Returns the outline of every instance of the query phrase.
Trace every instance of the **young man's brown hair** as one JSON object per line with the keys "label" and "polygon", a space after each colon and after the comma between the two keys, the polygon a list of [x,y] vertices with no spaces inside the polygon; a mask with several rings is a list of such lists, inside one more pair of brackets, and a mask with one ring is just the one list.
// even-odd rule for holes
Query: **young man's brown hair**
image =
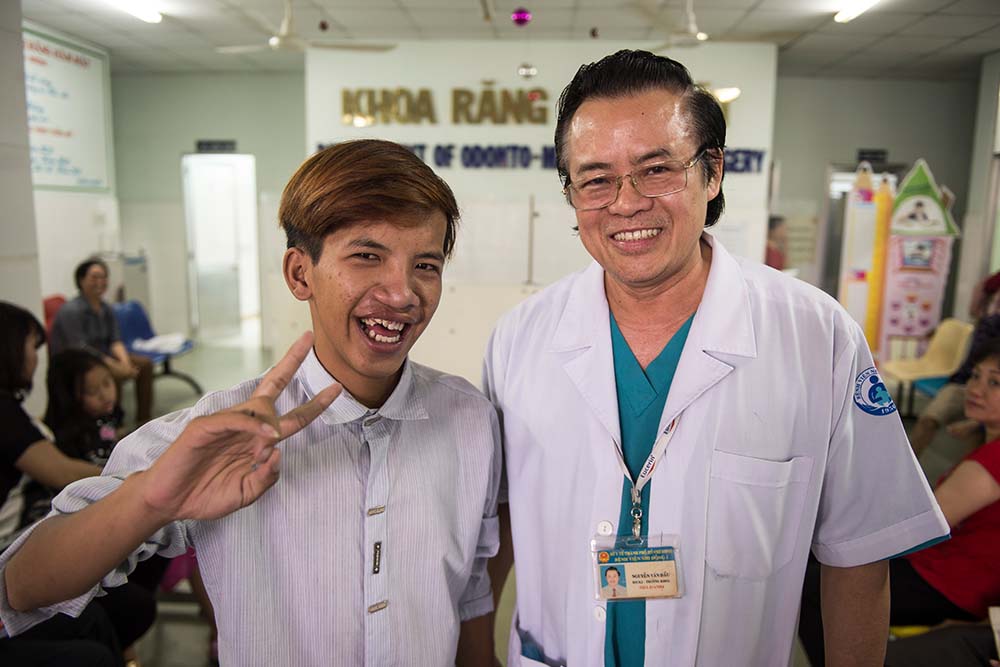
{"label": "young man's brown hair", "polygon": [[307,252],[314,262],[319,260],[325,236],[340,226],[364,220],[393,219],[402,213],[439,210],[444,214],[447,224],[442,251],[447,258],[451,255],[454,246],[459,213],[457,204],[450,187],[410,150],[396,143],[382,140],[366,139],[334,144],[318,152],[306,160],[292,177],[284,189],[279,210],[279,221],[287,236],[287,248],[297,247]]}

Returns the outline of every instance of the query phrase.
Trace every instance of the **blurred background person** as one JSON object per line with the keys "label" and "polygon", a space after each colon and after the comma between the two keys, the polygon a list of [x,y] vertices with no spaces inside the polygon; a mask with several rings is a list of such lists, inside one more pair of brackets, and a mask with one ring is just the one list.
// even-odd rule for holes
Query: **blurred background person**
{"label": "blurred background person", "polygon": [[91,258],[76,266],[74,278],[79,294],[60,308],[52,325],[50,349],[53,356],[66,349],[83,348],[97,354],[108,367],[119,384],[129,379],[136,380],[136,424],[141,425],[151,419],[153,392],[153,366],[149,358],[138,355],[130,355],[121,339],[119,327],[112,308],[103,299],[108,287],[108,267],[101,259]]}
{"label": "blurred background person", "polygon": [[[945,621],[975,622],[986,618],[989,605],[1000,604],[1000,570],[997,566],[997,547],[1000,543],[1000,338],[994,338],[983,344],[971,360],[973,367],[966,389],[965,415],[981,425],[984,444],[969,454],[951,471],[941,479],[935,489],[935,496],[951,529],[951,538],[890,561],[891,625],[938,625]],[[800,618],[799,637],[813,667],[824,665],[823,632],[820,616],[819,564],[812,558],[807,568]],[[936,664],[960,664],[947,661]]]}
{"label": "blurred background person", "polygon": [[784,270],[786,266],[787,240],[787,225],[784,217],[775,215],[770,215],[768,221],[768,229],[765,259],[765,264],[778,270]]}

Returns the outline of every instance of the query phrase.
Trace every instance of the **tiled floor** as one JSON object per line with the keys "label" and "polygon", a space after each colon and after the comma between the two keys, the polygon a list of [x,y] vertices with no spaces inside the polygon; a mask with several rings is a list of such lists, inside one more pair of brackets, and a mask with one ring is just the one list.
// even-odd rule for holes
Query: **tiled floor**
{"label": "tiled floor", "polygon": [[[199,667],[209,664],[207,658],[209,635],[208,626],[199,618],[195,603],[162,603],[157,623],[138,646],[143,667]],[[238,338],[201,344],[191,353],[176,360],[176,368],[195,376],[207,391],[223,389],[262,372],[271,362],[270,356],[251,345],[243,345]],[[921,458],[921,463],[932,481],[965,453],[967,446],[941,434]],[[175,379],[165,378],[156,381],[155,413],[162,414],[191,405],[197,398],[187,385]],[[514,600],[513,574],[508,581],[498,612],[497,634],[497,654],[505,664],[506,642]],[[809,663],[797,645],[791,667],[809,667]],[[133,403],[126,388],[125,403],[127,409]],[[906,420],[909,428],[913,420]]]}

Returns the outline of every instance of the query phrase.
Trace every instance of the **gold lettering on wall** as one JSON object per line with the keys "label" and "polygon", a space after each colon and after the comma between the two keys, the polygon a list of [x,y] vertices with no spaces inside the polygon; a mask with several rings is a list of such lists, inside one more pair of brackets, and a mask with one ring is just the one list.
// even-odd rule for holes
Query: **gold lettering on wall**
{"label": "gold lettering on wall", "polygon": [[432,92],[425,88],[414,91],[406,88],[394,89],[342,89],[342,119],[344,124],[364,126],[377,123],[386,124],[420,124],[426,121],[431,124],[437,124],[437,119]]}
{"label": "gold lettering on wall", "polygon": [[[474,125],[489,123],[497,125],[512,124],[529,124],[544,125],[548,123],[547,92],[543,89],[496,89],[488,81],[480,91],[466,88],[455,88],[451,90],[451,123],[457,125]],[[401,88],[380,88],[342,89],[342,121],[344,125],[366,126],[376,124],[438,124],[433,92],[428,88],[414,89]]]}

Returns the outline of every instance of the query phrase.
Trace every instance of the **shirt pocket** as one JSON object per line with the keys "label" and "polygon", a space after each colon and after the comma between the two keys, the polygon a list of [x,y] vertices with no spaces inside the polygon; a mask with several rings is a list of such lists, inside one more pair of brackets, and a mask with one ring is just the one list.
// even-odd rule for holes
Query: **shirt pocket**
{"label": "shirt pocket", "polygon": [[719,575],[756,580],[765,579],[789,562],[795,549],[813,463],[812,457],[795,457],[785,461],[772,461],[719,451],[713,453],[708,498],[706,560],[709,567]]}

